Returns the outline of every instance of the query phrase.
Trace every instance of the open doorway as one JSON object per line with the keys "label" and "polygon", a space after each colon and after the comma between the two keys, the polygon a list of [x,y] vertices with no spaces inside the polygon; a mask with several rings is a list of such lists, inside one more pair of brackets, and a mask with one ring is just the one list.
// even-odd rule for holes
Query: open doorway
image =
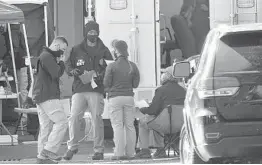
{"label": "open doorway", "polygon": [[210,29],[209,14],[209,0],[170,0],[166,1],[160,1],[160,34],[161,56],[161,70],[173,64],[173,62],[184,60],[196,55],[200,54],[206,36]]}

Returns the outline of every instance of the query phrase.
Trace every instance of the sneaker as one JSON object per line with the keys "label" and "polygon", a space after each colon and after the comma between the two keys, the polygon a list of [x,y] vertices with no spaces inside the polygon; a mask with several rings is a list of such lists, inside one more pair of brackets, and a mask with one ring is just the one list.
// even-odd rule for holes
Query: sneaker
{"label": "sneaker", "polygon": [[49,159],[53,161],[59,161],[63,158],[54,153],[45,149],[43,149],[41,153],[41,157],[44,157],[45,159]]}
{"label": "sneaker", "polygon": [[113,156],[112,155],[111,160],[130,160],[134,159],[134,157],[124,156]]}
{"label": "sneaker", "polygon": [[158,148],[154,154],[153,153],[153,158],[157,158],[155,159],[160,158],[166,158],[167,157],[166,152],[164,148]]}
{"label": "sneaker", "polygon": [[58,162],[48,159],[43,159],[37,158],[37,160],[36,164],[58,164]]}
{"label": "sneaker", "polygon": [[62,158],[65,160],[71,160],[73,157],[78,151],[78,149],[74,149],[76,150],[67,150],[67,151],[64,157]]}
{"label": "sneaker", "polygon": [[135,155],[135,158],[140,159],[147,159],[151,158],[151,153],[150,149],[141,149],[141,151]]}
{"label": "sneaker", "polygon": [[92,156],[92,160],[103,160],[104,158],[104,154],[103,153],[99,153],[97,152]]}

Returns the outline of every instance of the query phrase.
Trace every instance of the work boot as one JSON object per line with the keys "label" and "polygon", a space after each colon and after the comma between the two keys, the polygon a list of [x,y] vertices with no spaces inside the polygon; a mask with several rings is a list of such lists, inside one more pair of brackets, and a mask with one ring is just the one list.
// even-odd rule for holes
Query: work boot
{"label": "work boot", "polygon": [[62,158],[65,160],[71,160],[76,153],[77,155],[78,149],[74,149],[76,150],[67,150],[67,151],[64,157]]}
{"label": "work boot", "polygon": [[150,149],[141,149],[141,151],[135,155],[135,158],[138,159],[147,159],[151,158],[151,153]]}
{"label": "work boot", "polygon": [[59,161],[63,158],[54,153],[45,149],[43,149],[40,155],[41,155],[41,157],[45,158],[43,159],[48,159],[54,161]]}
{"label": "work boot", "polygon": [[158,148],[154,154],[153,153],[153,158],[157,159],[158,158],[166,158],[167,157],[166,152],[164,148]]}
{"label": "work boot", "polygon": [[103,160],[104,158],[104,154],[102,153],[97,152],[92,156],[92,160]]}

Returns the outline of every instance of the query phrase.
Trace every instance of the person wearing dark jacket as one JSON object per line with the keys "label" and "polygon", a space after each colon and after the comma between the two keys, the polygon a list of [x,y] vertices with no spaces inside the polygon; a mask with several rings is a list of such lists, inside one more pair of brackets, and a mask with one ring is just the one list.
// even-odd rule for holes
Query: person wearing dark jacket
{"label": "person wearing dark jacket", "polygon": [[[153,98],[152,102],[148,108],[143,108],[140,110],[142,113],[147,115],[149,121],[140,121],[139,126],[139,131],[140,147],[143,149],[138,153],[137,153],[135,157],[138,158],[151,158],[151,154],[149,148],[149,133],[150,129],[147,125],[148,122],[153,118],[159,115],[163,110],[165,108],[169,105],[183,105],[184,103],[185,95],[186,91],[178,84],[177,79],[175,79],[172,75],[172,66],[167,68],[165,72],[161,75],[161,82],[162,86],[161,86],[155,90],[155,95]],[[156,158],[161,158],[166,156],[166,154],[164,148],[164,140],[162,136],[161,136],[157,133],[153,131],[153,135],[154,135],[153,139],[155,143],[155,147],[157,147],[157,151],[152,155]]]}
{"label": "person wearing dark jacket", "polygon": [[114,155],[111,160],[116,160],[129,158],[134,157],[135,152],[136,138],[136,134],[134,124],[135,117],[134,114],[134,95],[133,88],[137,88],[139,84],[140,80],[140,76],[139,71],[135,63],[128,61],[128,47],[125,41],[119,40],[114,43],[115,50],[117,57],[116,61],[112,63],[107,66],[104,81],[104,85],[108,94],[108,98],[109,106],[108,104],[110,118],[114,133],[114,140],[115,146]]}
{"label": "person wearing dark jacket", "polygon": [[[47,160],[55,161],[59,161],[62,157],[58,156],[57,153],[63,140],[68,127],[67,122],[67,117],[60,102],[60,97],[59,78],[64,74],[65,66],[63,61],[58,62],[59,56],[63,55],[68,45],[67,40],[63,37],[56,37],[52,43],[49,48],[45,47],[39,57],[37,63],[37,69],[34,82],[33,89],[33,100],[37,106],[40,127],[40,131],[38,139],[38,163],[42,163]],[[54,125],[51,131],[50,126]]]}
{"label": "person wearing dark jacket", "polygon": [[94,160],[101,160],[105,158],[103,154],[104,150],[104,126],[102,116],[104,109],[104,92],[103,81],[106,65],[105,60],[112,60],[111,54],[108,48],[104,45],[102,41],[99,37],[99,25],[93,21],[89,21],[85,26],[85,39],[79,44],[73,47],[71,51],[70,56],[66,64],[66,68],[68,75],[74,77],[73,88],[72,104],[70,116],[69,121],[69,134],[70,138],[68,142],[68,150],[63,158],[66,160],[70,160],[78,151],[78,142],[80,139],[79,135],[80,127],[80,121],[79,119],[83,118],[85,110],[88,109],[90,110],[92,116],[92,120],[94,128],[94,149],[95,153],[92,158]]}

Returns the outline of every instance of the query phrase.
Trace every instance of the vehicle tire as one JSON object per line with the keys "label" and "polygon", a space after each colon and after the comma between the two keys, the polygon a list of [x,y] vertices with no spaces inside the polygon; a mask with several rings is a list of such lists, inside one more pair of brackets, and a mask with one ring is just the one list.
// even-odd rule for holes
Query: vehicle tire
{"label": "vehicle tire", "polygon": [[184,126],[183,127],[181,131],[180,138],[180,145],[179,143],[180,151],[180,160],[182,164],[203,164],[207,163],[205,162],[198,156],[190,142],[188,134]]}

